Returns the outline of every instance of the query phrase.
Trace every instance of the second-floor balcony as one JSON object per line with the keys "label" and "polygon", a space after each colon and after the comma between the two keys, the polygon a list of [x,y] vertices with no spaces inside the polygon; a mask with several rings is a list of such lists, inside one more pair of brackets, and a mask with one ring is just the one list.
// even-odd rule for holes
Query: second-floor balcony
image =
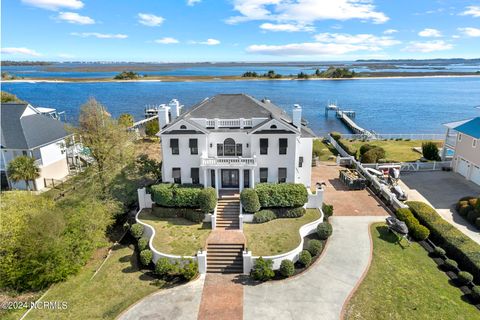
{"label": "second-floor balcony", "polygon": [[201,157],[201,166],[214,167],[245,167],[243,166],[253,167],[257,166],[257,162],[255,157],[251,158],[237,157]]}

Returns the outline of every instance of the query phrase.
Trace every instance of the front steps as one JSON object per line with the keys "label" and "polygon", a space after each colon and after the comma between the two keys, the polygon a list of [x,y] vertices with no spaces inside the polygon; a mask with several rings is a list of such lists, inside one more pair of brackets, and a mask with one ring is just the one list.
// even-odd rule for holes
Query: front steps
{"label": "front steps", "polygon": [[239,229],[239,219],[240,203],[238,198],[231,197],[219,198],[217,205],[216,224],[216,228],[226,230]]}
{"label": "front steps", "polygon": [[240,243],[212,243],[207,245],[207,273],[233,273],[237,274],[243,272],[243,259],[242,252],[243,254],[244,245]]}

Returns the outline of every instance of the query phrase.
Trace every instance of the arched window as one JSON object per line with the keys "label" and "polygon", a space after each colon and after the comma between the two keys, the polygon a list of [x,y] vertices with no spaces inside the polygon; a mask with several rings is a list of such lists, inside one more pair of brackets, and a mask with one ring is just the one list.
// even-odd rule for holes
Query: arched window
{"label": "arched window", "polygon": [[188,128],[184,125],[181,125],[180,128],[181,129],[185,129]]}
{"label": "arched window", "polygon": [[277,129],[277,126],[276,125],[272,125],[271,124],[270,129]]}
{"label": "arched window", "polygon": [[235,145],[235,140],[231,138],[228,138],[224,140],[224,155],[227,156],[235,156],[236,152],[235,148],[236,144]]}

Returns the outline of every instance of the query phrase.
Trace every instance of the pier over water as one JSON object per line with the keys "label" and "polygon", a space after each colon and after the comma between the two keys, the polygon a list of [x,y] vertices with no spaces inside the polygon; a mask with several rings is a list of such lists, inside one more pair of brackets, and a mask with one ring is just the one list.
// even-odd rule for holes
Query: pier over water
{"label": "pier over water", "polygon": [[363,135],[368,138],[375,138],[375,133],[361,127],[352,120],[356,115],[355,111],[349,110],[341,110],[336,104],[330,104],[325,107],[325,114],[327,118],[329,111],[335,111],[336,117],[340,119],[351,132],[355,134],[359,134]]}

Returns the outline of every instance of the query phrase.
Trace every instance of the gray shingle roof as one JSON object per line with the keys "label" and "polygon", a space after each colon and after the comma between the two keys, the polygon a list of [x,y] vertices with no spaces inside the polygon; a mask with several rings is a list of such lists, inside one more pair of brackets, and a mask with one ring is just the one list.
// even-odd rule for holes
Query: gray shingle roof
{"label": "gray shingle roof", "polygon": [[11,103],[4,103],[0,105],[1,113],[1,144],[2,148],[11,149],[23,149],[21,150],[31,149],[57,141],[69,135],[64,128],[63,123],[46,115],[39,114],[29,115],[21,117],[27,107],[27,104]]}
{"label": "gray shingle roof", "polygon": [[[252,118],[259,118],[276,119],[293,127],[291,117],[282,109],[267,100],[260,101],[250,95],[242,94],[220,94],[205,100],[195,105],[188,111],[184,113],[172,123],[174,123],[180,119],[188,120],[191,118],[203,118],[212,119],[216,118],[225,119]],[[309,137],[315,137],[313,131],[305,125],[302,125],[301,132],[302,136]],[[253,128],[247,131],[255,129]],[[211,131],[212,129],[207,129]]]}

